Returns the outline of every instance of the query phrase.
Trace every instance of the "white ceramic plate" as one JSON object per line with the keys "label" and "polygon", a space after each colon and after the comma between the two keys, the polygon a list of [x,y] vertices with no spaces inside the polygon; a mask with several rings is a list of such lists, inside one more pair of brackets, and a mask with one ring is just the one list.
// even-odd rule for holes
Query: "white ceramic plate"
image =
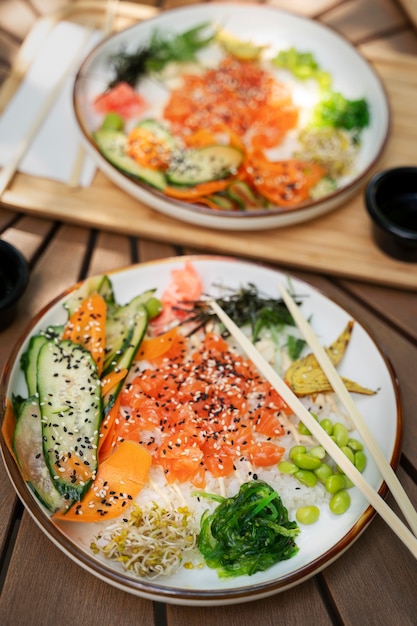
{"label": "white ceramic plate", "polygon": [[[303,526],[297,541],[300,549],[296,556],[250,577],[244,576],[233,579],[220,580],[215,571],[207,568],[190,570],[184,569],[170,577],[147,581],[124,573],[121,566],[95,556],[89,549],[89,541],[97,530],[98,525],[53,521],[29,490],[1,438],[3,458],[13,485],[25,506],[43,532],[68,556],[86,570],[110,584],[131,593],[153,600],[186,605],[211,605],[243,602],[275,594],[303,581],[329,564],[346,550],[370,522],[374,512],[356,488],[351,490],[352,503],[348,512],[341,516],[334,516],[324,505],[319,521],[310,527]],[[351,342],[339,372],[379,392],[373,397],[356,397],[359,409],[387,459],[395,467],[400,455],[401,410],[397,386],[393,372],[386,358],[367,330],[356,320]],[[278,296],[277,283],[286,281],[287,276],[259,265],[223,257],[200,257],[190,257],[202,278],[205,293],[216,294],[215,283],[236,288],[249,281],[271,296]],[[172,269],[182,267],[185,259],[179,257],[135,266],[110,274],[118,302],[123,303],[144,290],[157,287],[159,293],[169,284]],[[325,345],[331,343],[340,333],[351,316],[342,308],[306,283],[293,278],[292,282],[296,294],[305,296],[302,310],[307,317],[312,316],[313,327]],[[17,347],[8,367],[2,385],[3,399],[14,394],[27,395],[24,378],[19,367],[19,359],[31,335],[51,324],[63,323],[67,318],[62,304],[68,296],[68,292],[45,308],[33,322],[30,330]],[[374,488],[384,495],[386,488],[374,464],[369,460],[364,476]]]}
{"label": "white ceramic plate", "polygon": [[[84,61],[77,75],[74,88],[74,109],[85,146],[103,172],[118,186],[133,197],[160,212],[183,221],[211,228],[237,230],[255,230],[286,226],[310,220],[338,207],[359,190],[381,155],[389,134],[390,116],[385,92],[378,78],[369,65],[350,44],[330,29],[314,21],[272,8],[264,6],[209,3],[172,10],[133,26],[112,36],[99,45]],[[329,72],[333,78],[333,88],[349,99],[365,98],[369,104],[371,121],[362,136],[362,144],[354,174],[346,178],[338,190],[320,199],[287,211],[278,208],[243,212],[219,211],[173,200],[133,180],[116,169],[102,156],[91,139],[91,133],[99,127],[101,120],[93,111],[92,104],[96,96],[104,91],[113,75],[109,66],[109,58],[123,49],[135,52],[141,44],[146,44],[155,30],[165,34],[182,32],[206,22],[219,24],[239,38],[262,44],[272,44],[277,51],[293,47],[301,51],[313,53],[320,67]],[[152,117],[153,112],[158,115],[167,92],[149,81],[143,89],[143,94],[152,107],[145,112],[145,117]]]}

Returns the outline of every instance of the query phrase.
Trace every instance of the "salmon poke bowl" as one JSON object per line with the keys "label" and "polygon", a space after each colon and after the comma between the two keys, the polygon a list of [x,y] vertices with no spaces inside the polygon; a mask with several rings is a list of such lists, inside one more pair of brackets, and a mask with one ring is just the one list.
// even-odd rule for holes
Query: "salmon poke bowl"
{"label": "salmon poke bowl", "polygon": [[383,496],[387,489],[367,449],[314,361],[276,286],[285,283],[330,355],[387,460],[395,467],[400,455],[401,409],[395,375],[381,348],[361,322],[309,284],[260,265],[223,257],[193,256],[151,262],[89,278],[60,295],[38,315],[10,358],[1,387],[1,451],[12,485],[35,522],[54,544],[79,566],[109,584],[144,598],[176,604],[210,606],[250,601],[284,591],[314,575],[345,552],[371,521],[375,512],[366,499],[323,449],[274,387],[261,374],[221,324],[208,303],[212,298],[226,311],[368,481]]}
{"label": "salmon poke bowl", "polygon": [[370,65],[347,41],[322,24],[269,7],[212,3],[169,11],[120,31],[99,43],[81,64],[74,85],[73,98],[75,114],[84,144],[100,169],[121,189],[153,209],[179,220],[211,228],[250,230],[285,226],[310,220],[340,206],[358,190],[379,160],[388,138],[390,122],[389,108],[384,88]]}

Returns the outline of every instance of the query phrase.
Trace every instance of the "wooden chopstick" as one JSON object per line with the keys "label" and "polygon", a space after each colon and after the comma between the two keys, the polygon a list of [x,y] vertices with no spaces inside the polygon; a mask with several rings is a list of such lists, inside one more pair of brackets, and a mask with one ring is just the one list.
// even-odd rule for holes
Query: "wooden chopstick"
{"label": "wooden chopstick", "polygon": [[[75,188],[79,186],[79,184],[86,154],[84,146],[81,143],[78,148],[76,156],[73,165],[70,177],[67,184],[71,188]],[[114,26],[114,22],[118,12],[119,0],[107,0],[106,5],[106,11],[103,29],[102,28],[103,36],[109,35],[112,31]]]}
{"label": "wooden chopstick", "polygon": [[407,527],[394,513],[379,494],[371,486],[315,419],[273,368],[262,356],[253,344],[215,301],[209,300],[209,304],[218,317],[257,368],[276,390],[299,418],[347,476],[355,485],[398,537],[417,559],[417,540]]}
{"label": "wooden chopstick", "polygon": [[281,284],[279,287],[282,297],[294,320],[299,328],[317,360],[327,377],[334,391],[340,399],[375,463],[409,524],[412,531],[417,537],[417,512],[410,501],[397,476],[375,440],[368,426],[360,413],[358,408],[320,342],[308,322],[304,317],[296,303]]}
{"label": "wooden chopstick", "polygon": [[[46,98],[24,136],[17,145],[12,155],[10,160],[0,173],[0,199],[17,170],[21,161],[45,119],[48,113],[58,96],[66,80],[73,70],[75,66],[75,61],[68,64],[68,67]],[[79,47],[81,52],[91,33],[86,32]]]}

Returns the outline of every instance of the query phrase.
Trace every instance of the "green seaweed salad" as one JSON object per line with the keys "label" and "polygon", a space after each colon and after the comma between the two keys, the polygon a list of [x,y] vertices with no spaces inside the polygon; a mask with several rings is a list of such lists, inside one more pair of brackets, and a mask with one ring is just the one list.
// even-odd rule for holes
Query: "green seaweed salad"
{"label": "green seaweed salad", "polygon": [[228,578],[243,575],[252,575],[259,571],[264,571],[276,563],[291,558],[299,551],[294,539],[299,533],[298,523],[289,520],[288,512],[277,492],[265,482],[260,480],[253,480],[241,485],[239,492],[234,496],[229,498],[201,493],[201,496],[217,500],[219,504],[213,513],[206,512],[202,515],[198,547],[209,567],[216,570],[220,578]]}

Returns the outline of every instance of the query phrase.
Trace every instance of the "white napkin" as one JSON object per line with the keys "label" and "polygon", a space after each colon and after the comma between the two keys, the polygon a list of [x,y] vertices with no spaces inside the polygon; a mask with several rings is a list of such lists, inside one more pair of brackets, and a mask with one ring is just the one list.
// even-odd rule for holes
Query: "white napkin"
{"label": "white napkin", "polygon": [[[43,177],[67,183],[70,179],[81,141],[72,106],[72,91],[75,74],[83,58],[102,36],[98,31],[89,31],[83,27],[69,22],[59,22],[47,36],[20,86],[11,99],[0,119],[0,166],[5,167],[10,160],[16,147],[24,138],[47,98],[65,74],[68,73],[59,94],[17,168],[22,172],[37,177]],[[95,172],[95,166],[91,157],[85,157],[79,182],[81,186],[90,186]]]}

